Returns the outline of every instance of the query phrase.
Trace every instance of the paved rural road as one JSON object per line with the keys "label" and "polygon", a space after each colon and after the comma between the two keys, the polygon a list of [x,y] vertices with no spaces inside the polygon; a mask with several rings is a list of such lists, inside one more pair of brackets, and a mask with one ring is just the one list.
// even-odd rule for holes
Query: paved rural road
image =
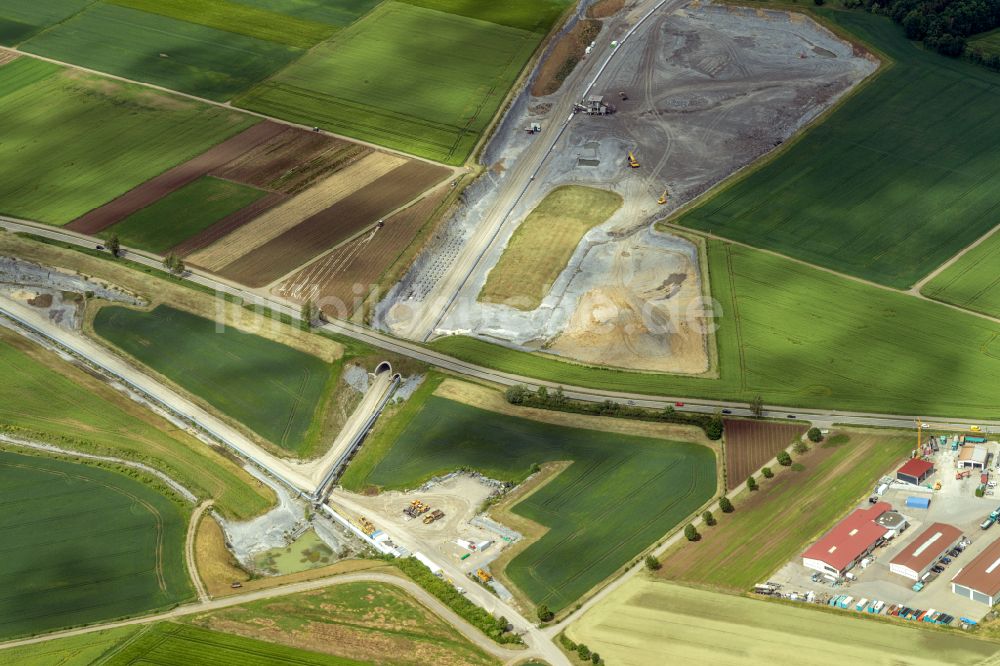
{"label": "paved rural road", "polygon": [[199,603],[183,605],[165,612],[152,615],[51,633],[40,636],[0,643],[0,649],[31,645],[66,637],[77,636],[112,628],[153,623],[223,609],[241,604],[324,588],[335,585],[356,582],[377,582],[389,584],[401,588],[451,625],[476,646],[506,662],[513,662],[540,655],[533,650],[517,650],[507,649],[499,646],[414,582],[397,576],[375,572],[365,573],[345,574],[292,584]]}
{"label": "paved rural road", "polygon": [[213,503],[212,499],[206,501],[197,506],[190,519],[185,540],[185,556],[188,570],[200,602],[207,602],[210,598],[198,572],[195,551],[195,538],[200,519],[205,510],[211,507]]}
{"label": "paved rural road", "polygon": [[[332,333],[358,340],[379,348],[463,375],[507,386],[521,384],[534,388],[539,385],[538,380],[530,377],[494,370],[442,354],[417,343],[399,339],[352,322],[336,320],[323,324],[322,328]],[[1000,420],[979,420],[960,418],[936,418],[931,421],[919,415],[887,414],[765,405],[763,417],[784,418],[788,415],[820,424],[836,423],[859,426],[913,428],[916,422],[922,419],[936,427],[966,429],[972,424],[993,427],[1000,433]],[[678,402],[684,402],[677,410],[706,413],[712,413],[719,409],[729,409],[733,416],[753,416],[746,403],[675,396],[658,396],[563,385],[566,397],[583,401],[598,402],[610,399],[656,409]],[[298,321],[301,312],[297,304],[269,295],[264,295],[200,270],[190,270],[183,279],[219,292],[242,298],[246,303],[262,305]],[[64,229],[29,221],[0,216],[0,227],[16,232],[28,233],[90,249],[94,249],[96,239]],[[128,260],[162,270],[162,258],[141,251],[125,249]]]}

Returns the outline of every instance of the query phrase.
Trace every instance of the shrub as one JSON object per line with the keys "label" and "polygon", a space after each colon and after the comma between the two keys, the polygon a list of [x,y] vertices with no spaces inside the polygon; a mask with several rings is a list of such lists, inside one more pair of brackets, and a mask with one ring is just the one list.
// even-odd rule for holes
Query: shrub
{"label": "shrub", "polygon": [[581,643],[577,645],[577,653],[581,660],[589,660],[591,657],[591,653],[589,649],[586,645]]}
{"label": "shrub", "polygon": [[538,618],[541,622],[547,622],[551,620],[554,616],[554,615],[546,604],[542,604],[537,607],[536,611]]}
{"label": "shrub", "polygon": [[762,468],[762,475],[766,478],[771,479],[774,475],[774,474],[770,467],[766,467]]}
{"label": "shrub", "polygon": [[715,414],[709,421],[704,428],[707,437],[711,440],[717,440],[721,438],[723,433],[723,422],[721,417]]}
{"label": "shrub", "polygon": [[523,385],[514,385],[509,387],[508,387],[505,393],[505,397],[508,403],[513,404],[523,404],[527,398],[529,393],[528,389]]}
{"label": "shrub", "polygon": [[792,461],[791,456],[785,451],[780,451],[777,456],[777,460],[781,466],[787,466],[791,465]]}
{"label": "shrub", "polygon": [[807,435],[809,440],[815,443],[821,442],[823,439],[823,435],[819,428],[813,427],[808,430]]}
{"label": "shrub", "polygon": [[602,661],[598,653],[596,652],[592,652],[591,655],[591,662],[594,664],[600,664]]}
{"label": "shrub", "polygon": [[793,451],[797,454],[802,454],[806,453],[809,449],[808,445],[804,441],[798,440],[793,446]]}
{"label": "shrub", "polygon": [[731,513],[734,511],[734,507],[728,497],[723,496],[719,501],[720,510],[724,513]]}
{"label": "shrub", "polygon": [[717,522],[713,515],[711,511],[705,510],[702,515],[702,519],[707,526],[714,526]]}
{"label": "shrub", "polygon": [[755,491],[758,487],[756,480],[752,476],[747,479],[747,486],[750,491]]}
{"label": "shrub", "polygon": [[650,571],[655,571],[660,569],[662,565],[658,559],[654,556],[650,554],[646,556],[645,561],[645,567]]}
{"label": "shrub", "polygon": [[685,528],[684,531],[685,538],[689,541],[696,541],[700,539],[700,535],[697,531],[694,525],[689,523]]}

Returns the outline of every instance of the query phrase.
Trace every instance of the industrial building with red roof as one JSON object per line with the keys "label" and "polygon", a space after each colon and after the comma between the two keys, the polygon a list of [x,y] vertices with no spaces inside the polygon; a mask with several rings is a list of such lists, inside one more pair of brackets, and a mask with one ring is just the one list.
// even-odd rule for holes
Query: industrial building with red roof
{"label": "industrial building with red roof", "polygon": [[920,580],[936,562],[957,544],[962,539],[962,531],[956,527],[942,523],[933,523],[908,544],[906,548],[897,554],[890,562],[890,571],[915,581]]}
{"label": "industrial building with red roof", "polygon": [[961,568],[957,574],[952,580],[952,592],[968,598],[992,606],[1000,602],[1000,538],[992,543],[974,559]]}
{"label": "industrial building with red roof", "polygon": [[885,502],[878,502],[870,507],[857,509],[845,518],[802,554],[803,566],[831,575],[842,576],[878,545],[886,535],[888,530],[874,521],[883,514],[892,510],[892,506]]}
{"label": "industrial building with red roof", "polygon": [[897,479],[909,483],[917,485],[924,481],[928,477],[932,475],[934,471],[933,463],[917,458],[910,460],[897,470]]}

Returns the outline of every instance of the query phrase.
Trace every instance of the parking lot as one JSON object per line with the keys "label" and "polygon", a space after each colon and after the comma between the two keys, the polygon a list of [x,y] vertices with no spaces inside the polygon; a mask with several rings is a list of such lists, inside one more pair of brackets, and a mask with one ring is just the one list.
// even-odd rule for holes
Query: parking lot
{"label": "parking lot", "polygon": [[[780,570],[771,580],[782,585],[782,593],[796,592],[802,594],[813,592],[817,601],[843,594],[853,595],[855,602],[865,599],[923,609],[934,609],[954,616],[978,620],[989,611],[989,607],[955,594],[951,590],[950,581],[964,564],[969,562],[1000,536],[1000,527],[996,526],[983,530],[980,525],[989,514],[1000,505],[1000,498],[991,494],[981,498],[975,496],[975,492],[981,481],[978,469],[963,479],[956,479],[956,461],[958,454],[946,446],[929,457],[935,467],[935,472],[918,486],[894,481],[878,499],[889,504],[906,518],[908,525],[899,535],[876,548],[868,561],[849,571],[857,579],[835,583],[826,579],[812,580],[816,571],[803,566],[801,557],[797,557]],[[889,562],[914,541],[926,527],[937,521],[958,527],[971,544],[945,568],[942,573],[918,592],[912,589],[914,581],[890,571]],[[998,448],[996,441],[986,444],[989,455],[990,480],[994,479]],[[907,507],[906,500],[910,497],[928,497],[931,501],[928,509]],[[855,508],[865,508],[872,505],[866,500]],[[885,479],[895,478],[895,470],[891,470]],[[932,490],[939,481],[940,490]]]}

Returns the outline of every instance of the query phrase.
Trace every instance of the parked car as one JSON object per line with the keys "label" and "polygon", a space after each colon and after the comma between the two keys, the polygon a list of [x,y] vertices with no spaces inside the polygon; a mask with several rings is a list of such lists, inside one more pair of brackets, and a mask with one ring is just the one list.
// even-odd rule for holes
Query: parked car
{"label": "parked car", "polygon": [[939,564],[938,565],[934,565],[931,569],[931,571],[940,574],[944,572],[944,567]]}
{"label": "parked car", "polygon": [[957,557],[961,554],[962,550],[960,548],[956,547],[949,551],[949,556],[953,558]]}
{"label": "parked car", "polygon": [[942,557],[940,561],[941,564],[946,565],[950,564],[952,561],[952,559],[946,556],[947,557]]}

